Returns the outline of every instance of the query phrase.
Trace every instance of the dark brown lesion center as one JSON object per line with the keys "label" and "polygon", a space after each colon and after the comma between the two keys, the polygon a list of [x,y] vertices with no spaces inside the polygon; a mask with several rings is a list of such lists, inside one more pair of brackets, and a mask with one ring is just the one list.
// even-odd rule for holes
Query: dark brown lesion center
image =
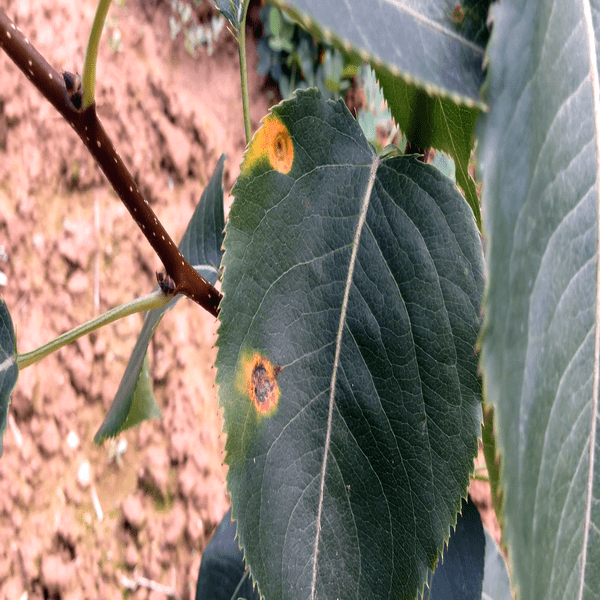
{"label": "dark brown lesion center", "polygon": [[275,149],[277,156],[281,159],[285,158],[286,150],[286,144],[284,139],[283,139],[281,134],[279,134],[276,139],[275,142]]}
{"label": "dark brown lesion center", "polygon": [[258,403],[262,404],[266,402],[275,391],[276,383],[275,379],[269,377],[267,370],[263,364],[260,363],[254,367],[252,374],[252,384],[255,397]]}

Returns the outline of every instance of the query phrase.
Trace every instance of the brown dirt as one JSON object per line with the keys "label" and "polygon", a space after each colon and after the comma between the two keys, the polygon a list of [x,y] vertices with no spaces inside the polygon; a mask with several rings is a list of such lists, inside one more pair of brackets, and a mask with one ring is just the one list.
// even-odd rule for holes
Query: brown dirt
{"label": "brown dirt", "polygon": [[[10,408],[14,426],[7,431],[0,466],[0,587],[0,598],[96,599],[124,597],[155,600],[166,595],[143,587],[127,593],[126,582],[143,577],[174,589],[179,598],[193,598],[202,549],[228,507],[222,458],[224,442],[212,367],[215,356],[216,322],[198,307],[184,299],[163,319],[150,348],[155,392],[164,417],[118,436],[116,443],[95,446],[92,439],[110,404],[141,326],[141,319],[135,315],[85,338],[21,372]],[[75,134],[0,51],[0,271],[8,277],[1,290],[16,325],[19,352],[28,352],[91,317],[153,289],[159,262]],[[99,116],[144,193],[173,237],[179,240],[221,152],[227,152],[225,183],[227,193],[236,178],[244,147],[237,49],[226,29],[219,38],[212,57],[202,48],[194,59],[185,52],[181,37],[173,44],[169,37],[169,5],[156,0],[132,0],[109,10],[121,35],[121,52],[111,51],[105,31],[99,57],[97,96]],[[32,0],[6,0],[2,7],[57,70],[80,71],[96,1],[55,0],[42,5]],[[255,68],[257,57],[251,38],[248,47],[253,130],[270,104]],[[89,462],[90,482],[78,481],[81,465]],[[120,456],[115,450],[125,440],[128,448]],[[94,506],[95,493],[102,511],[102,519]]]}
{"label": "brown dirt", "polygon": [[[118,437],[128,445],[119,461],[114,457],[116,445],[95,446],[92,439],[113,397],[142,322],[137,315],[109,326],[22,371],[10,405],[17,431],[9,427],[0,464],[0,591],[0,598],[112,598],[126,596],[124,579],[143,577],[173,588],[181,599],[193,597],[202,549],[228,507],[222,462],[224,441],[214,382],[216,321],[186,299],[164,318],[150,348],[155,391],[165,419],[149,422]],[[8,278],[1,290],[16,325],[19,352],[29,351],[98,313],[152,290],[160,263],[74,133],[7,58],[0,52],[0,269]],[[110,49],[104,32],[98,64],[97,105],[102,121],[147,198],[175,240],[180,238],[221,152],[227,152],[225,183],[227,193],[236,177],[244,146],[237,48],[228,30],[222,31],[211,57],[204,46],[193,59],[183,48],[182,33],[174,44],[169,37],[169,5],[145,0],[132,0],[109,10],[122,37],[120,53]],[[55,68],[81,72],[87,36],[95,10],[96,1],[53,0],[52,4],[12,0],[2,7]],[[269,109],[255,68],[256,54],[252,40],[248,44],[253,128]],[[143,587],[127,596],[134,599],[166,597]],[[88,460],[92,482],[78,484],[78,470]],[[92,503],[96,492],[103,513],[101,520]]]}

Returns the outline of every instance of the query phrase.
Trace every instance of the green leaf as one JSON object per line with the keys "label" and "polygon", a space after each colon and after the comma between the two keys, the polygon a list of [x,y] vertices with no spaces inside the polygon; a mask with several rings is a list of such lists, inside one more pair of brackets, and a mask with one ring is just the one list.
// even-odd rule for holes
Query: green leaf
{"label": "green leaf", "polygon": [[407,83],[434,95],[452,99],[455,103],[484,108],[479,96],[479,90],[483,81],[483,62],[488,33],[486,21],[490,0],[467,0],[462,3],[462,19],[457,18],[455,4],[444,0],[422,0],[418,2],[380,2],[376,0],[291,0],[273,0],[273,3],[293,16],[304,27],[317,37],[335,45],[341,50],[359,56],[383,73],[395,78],[400,77]]}
{"label": "green leaf", "polygon": [[509,545],[513,585],[526,600],[565,598],[577,600],[600,597],[600,514],[597,507],[600,496],[599,386],[600,316],[598,269],[600,109],[597,58],[600,29],[587,2],[503,0],[495,6],[486,88],[490,111],[482,121],[479,152],[484,178],[484,208],[489,278],[482,341],[482,361],[486,398],[494,407],[497,445],[502,461],[505,534],[502,539]]}
{"label": "green leaf", "polygon": [[0,456],[2,455],[4,434],[6,430],[8,417],[8,410],[10,402],[10,396],[16,384],[19,372],[16,361],[16,341],[14,329],[11,317],[6,304],[4,300],[0,299]]}
{"label": "green leaf", "polygon": [[468,167],[474,140],[474,126],[479,112],[477,108],[457,105],[448,98],[430,96],[425,92],[407,84],[398,77],[394,77],[379,68],[374,68],[391,112],[397,125],[415,147],[426,149],[433,148],[444,151],[453,158],[456,168],[456,179],[473,211],[478,227],[481,228],[481,216],[476,186],[469,173]]}
{"label": "green leaf", "polygon": [[255,589],[251,578],[246,571],[243,554],[236,539],[236,525],[231,519],[231,508],[225,515],[202,554],[202,559],[196,589],[196,600],[228,600],[241,598],[245,600],[260,600],[260,596]]}
{"label": "green leaf", "polygon": [[142,366],[131,401],[130,409],[123,424],[119,430],[122,431],[133,427],[145,420],[154,418],[159,419],[162,415],[154,397],[148,356],[146,355],[143,361]]}
{"label": "green leaf", "polygon": [[238,30],[243,16],[243,0],[215,0],[215,3],[218,9],[233,27],[236,31]]}
{"label": "green leaf", "polygon": [[434,573],[429,575],[427,586],[422,600],[481,600],[484,571],[484,566],[486,547],[483,525],[477,508],[470,499],[463,500],[461,513],[458,517],[455,529],[451,533],[448,545],[440,555]]}
{"label": "green leaf", "polygon": [[[214,285],[218,278],[218,273],[222,252],[224,221],[222,184],[225,155],[222,154],[197,206],[179,245],[179,249],[185,257],[207,281]],[[139,399],[146,398],[148,405],[145,409],[150,418],[160,416],[160,411],[150,387],[150,393],[144,396],[142,391],[136,389],[141,385],[148,389],[141,373],[150,340],[163,315],[177,303],[180,297],[176,296],[166,307],[148,312],[145,317],[142,330],[136,342],[116,395],[106,416],[94,438],[95,443],[100,444],[107,438],[116,436],[123,430],[133,426],[130,412],[135,391]]]}
{"label": "green leaf", "polygon": [[436,169],[411,157],[378,158],[342,101],[324,101],[316,90],[307,90],[275,107],[249,145],[234,192],[235,196],[226,231],[217,378],[227,434],[228,485],[239,534],[252,575],[266,600],[310,598],[313,590],[319,598],[414,598],[421,589],[455,521],[469,482],[481,419],[480,392],[474,348],[479,329],[483,278],[482,249],[470,209],[453,184]]}
{"label": "green leaf", "polygon": [[498,545],[486,529],[484,529],[485,539],[485,559],[482,600],[512,600],[510,580],[506,563]]}

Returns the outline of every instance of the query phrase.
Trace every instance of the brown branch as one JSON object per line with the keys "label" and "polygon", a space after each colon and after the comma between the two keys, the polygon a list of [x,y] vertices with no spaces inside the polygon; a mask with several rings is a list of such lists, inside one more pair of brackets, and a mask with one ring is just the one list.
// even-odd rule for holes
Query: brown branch
{"label": "brown branch", "polygon": [[[0,8],[0,46],[16,65],[74,129],[85,145],[165,266],[167,274],[175,283],[174,292],[188,296],[214,316],[218,316],[221,293],[197,273],[185,259],[139,190],[137,185],[120,157],[97,116],[95,104],[82,111],[77,108],[78,92],[73,93],[73,74],[60,74],[54,70]],[[65,80],[69,86],[69,92],[65,84]]]}

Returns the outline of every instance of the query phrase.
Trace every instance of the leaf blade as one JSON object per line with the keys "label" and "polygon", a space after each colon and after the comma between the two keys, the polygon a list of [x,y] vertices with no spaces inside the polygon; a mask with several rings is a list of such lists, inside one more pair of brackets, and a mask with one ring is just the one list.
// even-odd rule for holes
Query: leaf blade
{"label": "leaf blade", "polygon": [[17,382],[19,370],[16,361],[16,340],[13,323],[7,306],[4,300],[0,298],[0,456],[2,455],[4,434],[6,430],[8,419],[8,412],[10,401],[10,396]]}
{"label": "leaf blade", "polygon": [[[368,60],[372,66],[394,78],[400,77],[408,84],[427,91],[428,94],[450,98],[456,103],[474,107],[485,108],[478,95],[483,79],[483,57],[488,34],[485,22],[489,1],[462,2],[465,9],[462,20],[458,22],[448,3],[433,1],[415,3],[384,1],[341,2],[337,0],[314,1],[310,0],[274,0],[274,4],[291,15],[314,35],[336,45],[341,50],[358,54],[362,60]],[[401,46],[396,42],[399,36],[404,40]]]}
{"label": "leaf blade", "polygon": [[[452,183],[432,167],[406,157],[379,160],[343,104],[323,101],[313,89],[275,107],[247,149],[227,227],[217,378],[227,434],[228,485],[240,538],[255,581],[266,598],[310,597],[311,589],[320,597],[411,597],[421,588],[454,519],[467,486],[481,417],[480,398],[473,349],[478,331],[483,271],[481,246],[470,210]],[[431,520],[419,512],[403,534],[397,509],[401,505],[414,508],[424,503],[409,491],[418,489],[435,509]],[[357,229],[362,205],[367,209],[362,233]],[[356,265],[349,289],[349,268],[354,251]],[[421,460],[430,476],[418,475]],[[317,537],[319,505],[322,509],[318,546]],[[378,478],[389,467],[395,476]],[[415,548],[415,555],[406,557],[405,547]],[[431,455],[449,460],[442,467]],[[446,434],[455,440],[451,446],[444,443]],[[313,557],[319,556],[315,579]]]}
{"label": "leaf blade", "polygon": [[593,511],[591,498],[600,495],[600,481],[593,468],[600,458],[600,445],[596,436],[598,421],[598,263],[599,100],[597,63],[598,27],[594,28],[588,2],[529,5],[508,2],[496,7],[494,32],[489,47],[490,73],[487,88],[490,110],[481,123],[483,142],[480,153],[484,175],[484,213],[487,217],[489,278],[482,356],[486,397],[493,404],[503,469],[505,538],[510,546],[513,578],[524,598],[582,598],[600,594],[600,583],[592,556],[598,552],[598,515]]}
{"label": "leaf blade", "polygon": [[470,498],[463,500],[461,512],[457,520],[456,526],[451,533],[448,544],[440,554],[434,572],[429,574],[427,587],[422,600],[481,600],[482,596],[484,573],[484,565],[487,558],[487,540],[484,534],[484,530],[478,510]]}
{"label": "leaf blade", "polygon": [[479,111],[475,108],[459,106],[447,98],[441,97],[432,98],[423,92],[405,83],[399,78],[391,76],[383,70],[376,69],[377,76],[396,124],[414,146],[425,149],[434,148],[447,153],[453,158],[456,166],[456,179],[473,211],[476,223],[481,229],[481,213],[475,184],[469,173],[469,162],[474,143],[474,128]]}

